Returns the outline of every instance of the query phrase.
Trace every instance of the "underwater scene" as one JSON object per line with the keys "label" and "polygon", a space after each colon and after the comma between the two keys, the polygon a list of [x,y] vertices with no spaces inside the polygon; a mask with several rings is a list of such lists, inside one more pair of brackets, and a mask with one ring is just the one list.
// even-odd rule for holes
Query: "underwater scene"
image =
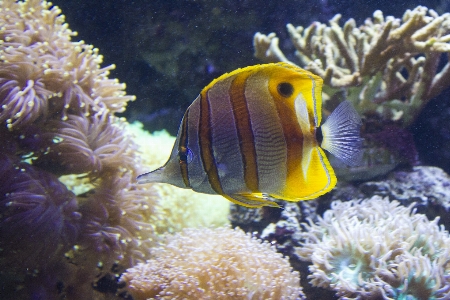
{"label": "underwater scene", "polygon": [[0,299],[101,299],[399,299],[403,300],[450,299],[450,1],[330,1],[192,0],[78,1],[2,0],[0,10]]}

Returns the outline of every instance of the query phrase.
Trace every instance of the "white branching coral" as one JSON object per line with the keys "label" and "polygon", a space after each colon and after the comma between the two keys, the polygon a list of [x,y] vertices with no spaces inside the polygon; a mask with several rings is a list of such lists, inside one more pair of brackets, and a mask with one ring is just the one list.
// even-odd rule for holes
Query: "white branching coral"
{"label": "white branching coral", "polygon": [[181,232],[169,237],[163,246],[154,250],[154,257],[145,264],[139,264],[127,270],[121,277],[127,284],[127,288],[135,300],[146,299],[290,299],[300,299],[304,297],[299,282],[299,272],[293,272],[288,260],[275,251],[268,243],[262,243],[239,229],[221,228],[211,229],[203,228],[201,229],[186,229]]}
{"label": "white branching coral", "polygon": [[398,202],[375,197],[364,201],[334,202],[332,206],[317,223],[304,224],[306,230],[302,233],[303,245],[297,249],[297,255],[303,260],[311,262],[309,279],[312,285],[334,290],[343,299],[448,299],[450,295],[450,238],[448,232],[437,225],[438,219],[430,221],[423,214],[415,214],[411,207],[400,206]]}
{"label": "white branching coral", "polygon": [[[341,27],[339,23],[341,15],[337,15],[329,21],[329,26],[316,22],[305,28],[288,24],[287,28],[296,50],[296,55],[300,61],[300,66],[324,78],[324,100],[343,97],[349,99],[360,113],[377,113],[387,119],[396,121],[401,120],[405,126],[411,123],[425,104],[433,97],[437,95],[450,85],[450,65],[449,61],[442,69],[438,69],[443,53],[450,54],[450,13],[439,15],[434,11],[421,6],[411,10],[407,10],[401,20],[390,16],[385,18],[381,11],[375,11],[372,19],[368,19],[358,28],[352,18]],[[283,61],[290,62],[278,46],[279,41],[274,33],[267,35],[256,33],[254,37],[255,57],[267,62]]]}

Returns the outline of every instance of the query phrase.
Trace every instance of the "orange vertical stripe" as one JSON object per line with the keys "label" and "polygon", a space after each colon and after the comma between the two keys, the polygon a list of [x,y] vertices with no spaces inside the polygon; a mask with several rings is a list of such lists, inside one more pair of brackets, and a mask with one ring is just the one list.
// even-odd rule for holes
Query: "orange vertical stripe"
{"label": "orange vertical stripe", "polygon": [[245,96],[245,87],[247,79],[253,72],[243,72],[238,74],[237,74],[230,88],[230,98],[236,124],[237,133],[240,144],[244,167],[244,176],[245,182],[249,190],[253,192],[259,192],[259,184],[254,137],[251,124],[250,116]]}
{"label": "orange vertical stripe", "polygon": [[209,181],[212,188],[215,192],[222,195],[224,194],[220,181],[216,164],[215,159],[213,155],[211,125],[211,114],[210,101],[209,103],[207,92],[210,89],[204,89],[200,96],[200,109],[199,132],[198,139],[199,137],[200,152],[200,156],[202,160],[203,165]]}
{"label": "orange vertical stripe", "polygon": [[275,100],[276,109],[280,118],[287,149],[287,172],[286,185],[289,185],[296,181],[299,186],[303,182],[304,182],[302,166],[303,140],[303,133],[297,120],[297,117],[295,113],[295,109],[281,100]]}

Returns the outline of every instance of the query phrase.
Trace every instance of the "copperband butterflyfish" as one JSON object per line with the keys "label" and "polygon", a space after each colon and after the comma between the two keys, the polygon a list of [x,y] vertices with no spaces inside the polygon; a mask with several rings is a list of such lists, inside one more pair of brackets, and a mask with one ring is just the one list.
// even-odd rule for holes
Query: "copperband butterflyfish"
{"label": "copperband butterflyfish", "polygon": [[276,63],[245,67],[223,75],[213,81],[203,89],[184,114],[170,158],[165,165],[151,172],[138,176],[138,183],[161,182],[207,194],[219,194],[234,203],[248,207],[277,206],[275,200],[297,201],[317,198],[333,189],[337,181],[335,173],[326,156],[324,149],[349,165],[356,165],[362,141],[359,135],[361,120],[358,114],[348,101],[344,101],[336,108],[322,125],[322,79],[308,71],[287,63]]}

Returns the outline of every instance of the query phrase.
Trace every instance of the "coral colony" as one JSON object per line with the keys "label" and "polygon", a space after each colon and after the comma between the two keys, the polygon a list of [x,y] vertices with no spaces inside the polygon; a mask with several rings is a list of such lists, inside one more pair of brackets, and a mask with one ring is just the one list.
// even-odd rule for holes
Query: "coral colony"
{"label": "coral colony", "polygon": [[306,231],[302,233],[303,245],[297,249],[297,255],[303,260],[312,262],[309,268],[311,273],[308,277],[312,285],[335,290],[338,296],[349,298],[378,299],[446,299],[450,296],[449,269],[450,254],[448,247],[450,240],[449,233],[437,225],[438,219],[430,221],[423,214],[415,214],[412,210],[413,204],[408,207],[400,206],[397,201],[391,201],[376,196],[363,201],[333,202],[332,206],[317,223],[304,224]]}
{"label": "coral colony", "polygon": [[[439,71],[438,64],[442,58],[443,53],[450,53],[450,12],[439,16],[435,11],[420,6],[412,10],[407,10],[401,20],[390,16],[385,18],[380,10],[373,13],[373,19],[367,19],[363,25],[357,28],[354,19],[347,20],[342,28],[339,24],[341,16],[337,15],[329,21],[329,26],[316,22],[305,28],[287,24],[287,29],[295,47],[299,65],[324,79],[324,102],[340,96],[351,101],[357,110],[362,114],[376,113],[386,120],[401,120],[403,126],[409,125],[428,101],[450,85],[450,61]],[[279,40],[274,33],[267,35],[256,33],[254,37],[255,57],[267,62],[289,61],[278,46]],[[338,95],[344,91],[344,95]]]}
{"label": "coral colony", "polygon": [[[102,57],[93,46],[71,40],[77,34],[69,29],[59,8],[45,1],[32,0],[20,2],[8,0],[0,2],[0,133],[2,144],[0,150],[0,265],[1,299],[29,298],[33,295],[46,299],[88,299],[101,298],[105,292],[116,292],[120,271],[148,258],[159,232],[181,230],[181,226],[224,225],[229,206],[206,198],[198,199],[187,193],[178,192],[170,188],[135,184],[136,176],[152,166],[162,163],[154,152],[157,147],[165,147],[163,153],[168,153],[174,138],[152,137],[115,116],[116,112],[124,112],[126,103],[135,99],[124,92],[125,85],[107,77],[114,66],[101,67]],[[210,203],[200,209],[193,199]],[[215,211],[210,216],[202,217],[207,210]],[[158,198],[167,200],[159,205]],[[134,138],[139,134],[146,138]],[[191,217],[196,212],[200,217]]]}
{"label": "coral colony", "polygon": [[[134,185],[132,181],[138,173],[139,159],[134,155],[136,146],[124,132],[125,122],[113,114],[125,110],[126,103],[135,98],[124,93],[125,85],[107,77],[113,66],[101,67],[102,57],[93,46],[70,40],[77,34],[69,29],[59,8],[47,2],[31,0],[22,2],[0,1],[0,115],[2,144],[0,154],[1,177],[0,190],[0,278],[3,297],[28,298],[35,294],[44,299],[52,299],[59,295],[74,299],[91,298],[92,284],[97,277],[107,273],[120,261],[124,267],[132,265],[134,260],[146,257],[153,234],[152,225],[148,222],[152,209],[148,187]],[[77,187],[69,191],[68,186]]]}
{"label": "coral colony", "polygon": [[[69,29],[59,8],[45,1],[33,0],[20,1],[0,0],[0,233],[0,299],[145,299],[149,297],[168,299],[196,297],[210,299],[301,299],[318,290],[343,299],[450,299],[449,234],[434,221],[394,201],[378,198],[334,203],[322,217],[314,218],[319,212],[316,201],[293,204],[277,215],[286,219],[267,227],[262,237],[271,237],[274,247],[238,229],[224,227],[230,206],[211,196],[203,198],[158,184],[136,184],[136,175],[159,165],[169,151],[174,139],[163,135],[144,133],[116,116],[134,97],[125,94],[125,85],[107,76],[114,66],[101,67],[102,57],[97,49],[80,41],[71,41],[77,34]],[[340,96],[348,97],[366,120],[375,115],[383,122],[395,122],[403,128],[411,123],[428,100],[450,84],[450,65],[437,69],[442,54],[450,51],[449,14],[438,15],[422,6],[405,13],[402,21],[377,13],[358,29],[350,19],[343,27],[338,26],[339,15],[332,19],[329,26],[315,23],[306,29],[287,25],[303,67],[324,78],[326,101],[331,109]],[[255,34],[256,57],[272,61],[288,61],[278,47],[276,36]],[[242,214],[263,219],[269,210],[253,211],[243,210]],[[275,251],[283,242],[288,259]],[[290,265],[293,261],[310,264],[299,274],[299,264]],[[252,226],[266,227],[254,220]],[[184,228],[216,226],[220,228]],[[300,222],[311,216],[310,223]]]}
{"label": "coral colony", "polygon": [[259,299],[296,299],[303,296],[299,281],[299,274],[292,270],[287,259],[273,249],[267,242],[262,243],[239,229],[221,228],[212,229],[205,228],[201,229],[186,229],[181,232],[169,237],[163,245],[153,250],[154,257],[145,264],[139,264],[125,272],[122,278],[128,284],[129,289],[135,300],[148,299]]}

